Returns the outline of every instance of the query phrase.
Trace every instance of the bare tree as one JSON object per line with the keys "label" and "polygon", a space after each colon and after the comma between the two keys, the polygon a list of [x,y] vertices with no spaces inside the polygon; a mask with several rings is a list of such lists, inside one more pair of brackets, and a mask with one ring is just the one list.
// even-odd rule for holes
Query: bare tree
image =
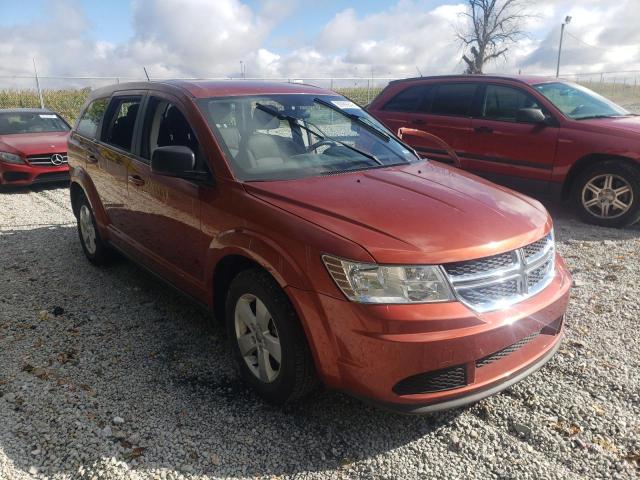
{"label": "bare tree", "polygon": [[502,57],[506,58],[509,45],[526,36],[526,32],[522,28],[523,23],[530,16],[525,13],[525,0],[468,0],[469,6],[467,12],[461,14],[465,20],[463,28],[457,30],[456,35],[467,51],[462,57],[467,66],[465,73],[483,73],[484,65],[489,61]]}

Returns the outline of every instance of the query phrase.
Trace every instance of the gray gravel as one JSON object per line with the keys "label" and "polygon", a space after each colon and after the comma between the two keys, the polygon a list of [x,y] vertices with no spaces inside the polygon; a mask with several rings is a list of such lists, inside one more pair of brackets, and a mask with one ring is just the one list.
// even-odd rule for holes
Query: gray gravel
{"label": "gray gravel", "polygon": [[228,357],[223,330],[209,322],[205,313],[131,263],[123,260],[108,268],[91,267],[81,253],[65,188],[38,188],[0,194],[0,478],[161,478],[283,477],[310,478],[631,478],[640,475],[640,348],[638,344],[640,275],[640,227],[619,231],[582,225],[562,206],[547,202],[555,218],[559,247],[577,280],[567,318],[567,337],[558,354],[544,369],[499,395],[465,409],[425,417],[404,417],[377,410],[341,394],[323,391],[300,404],[281,409],[265,405],[237,379]]}

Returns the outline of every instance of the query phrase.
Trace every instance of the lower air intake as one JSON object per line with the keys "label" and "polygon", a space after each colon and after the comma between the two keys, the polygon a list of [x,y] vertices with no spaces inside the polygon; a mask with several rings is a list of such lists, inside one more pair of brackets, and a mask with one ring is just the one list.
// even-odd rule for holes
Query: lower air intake
{"label": "lower air intake", "polygon": [[423,394],[453,389],[462,387],[467,384],[466,375],[466,371],[464,366],[458,366],[449,368],[415,375],[406,378],[397,383],[393,388],[394,393],[400,395]]}

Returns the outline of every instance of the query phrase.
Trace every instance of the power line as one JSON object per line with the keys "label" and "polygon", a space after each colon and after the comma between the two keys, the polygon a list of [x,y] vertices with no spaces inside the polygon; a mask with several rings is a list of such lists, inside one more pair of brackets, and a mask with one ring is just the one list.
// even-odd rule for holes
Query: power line
{"label": "power line", "polygon": [[586,42],[574,35],[569,32],[566,32],[567,35],[581,43],[589,47],[602,50],[608,50],[608,48],[604,47],[602,47],[590,44]]}

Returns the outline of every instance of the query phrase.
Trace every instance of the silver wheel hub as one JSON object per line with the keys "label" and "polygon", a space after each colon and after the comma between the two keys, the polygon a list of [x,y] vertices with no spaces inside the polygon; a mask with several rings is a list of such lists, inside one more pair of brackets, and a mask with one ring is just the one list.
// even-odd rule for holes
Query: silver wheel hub
{"label": "silver wheel hub", "polygon": [[627,179],[615,174],[602,174],[594,177],[587,182],[583,188],[581,198],[583,207],[592,215],[599,218],[613,219],[624,215],[631,207],[634,201],[633,190]]}
{"label": "silver wheel hub", "polygon": [[279,374],[281,366],[281,347],[278,332],[272,317],[264,303],[257,296],[250,294],[243,294],[235,304],[234,320],[236,339],[242,358],[253,375],[264,383],[270,383],[276,380]]}
{"label": "silver wheel hub", "polygon": [[86,205],[82,205],[79,214],[79,220],[80,230],[84,245],[87,250],[90,254],[95,254],[96,250],[96,231],[92,219],[91,213],[89,209]]}

